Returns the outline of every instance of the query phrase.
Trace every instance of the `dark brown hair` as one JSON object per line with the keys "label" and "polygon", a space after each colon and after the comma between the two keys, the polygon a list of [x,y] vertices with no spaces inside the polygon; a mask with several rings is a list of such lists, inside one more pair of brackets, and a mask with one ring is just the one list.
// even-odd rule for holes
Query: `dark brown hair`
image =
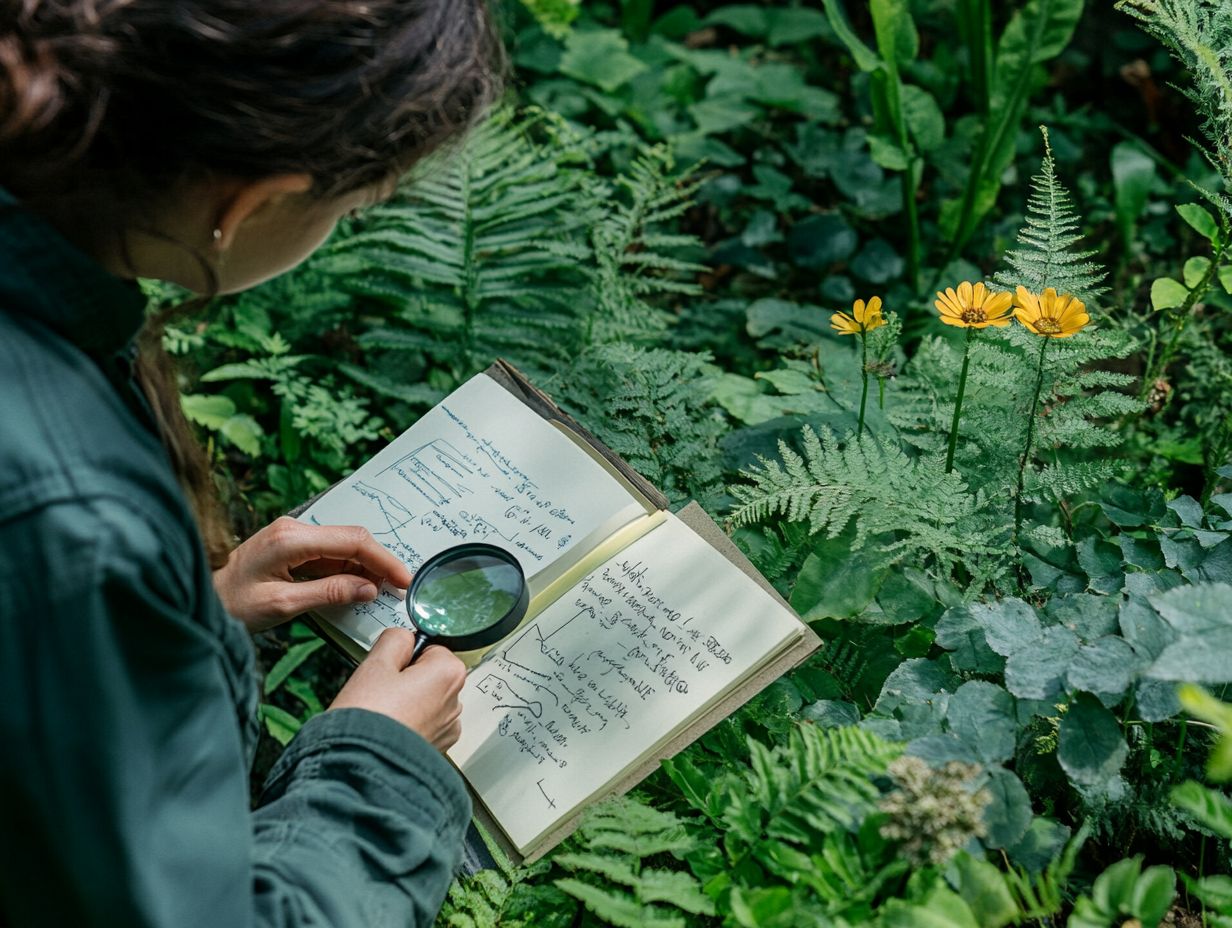
{"label": "dark brown hair", "polygon": [[[309,173],[317,196],[332,197],[397,175],[467,128],[497,93],[502,69],[500,47],[484,0],[0,0],[0,183],[31,207],[88,194],[92,201],[113,204],[119,227],[137,224],[142,206],[195,174],[251,179],[282,173]],[[179,476],[195,505],[212,562],[224,563],[231,544],[205,458],[180,410],[173,369],[160,347],[156,326],[144,332],[140,370]]]}

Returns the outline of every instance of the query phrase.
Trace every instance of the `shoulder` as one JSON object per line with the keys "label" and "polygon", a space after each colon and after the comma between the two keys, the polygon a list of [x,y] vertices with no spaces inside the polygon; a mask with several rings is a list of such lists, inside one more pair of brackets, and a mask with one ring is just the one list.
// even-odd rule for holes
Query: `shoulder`
{"label": "shoulder", "polygon": [[184,502],[158,438],[137,418],[93,359],[39,323],[0,312],[0,395],[6,399],[0,421],[0,523],[35,508],[78,498],[116,496],[156,521],[181,512]]}

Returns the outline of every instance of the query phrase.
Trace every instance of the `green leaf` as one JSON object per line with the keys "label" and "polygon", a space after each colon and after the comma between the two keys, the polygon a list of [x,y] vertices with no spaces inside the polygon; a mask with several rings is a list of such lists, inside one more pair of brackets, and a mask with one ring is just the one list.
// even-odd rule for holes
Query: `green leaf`
{"label": "green leaf", "polygon": [[1189,289],[1183,284],[1169,277],[1163,277],[1155,280],[1152,285],[1150,293],[1152,306],[1155,311],[1161,311],[1176,308],[1183,304],[1189,294]]}
{"label": "green leaf", "polygon": [[1209,240],[1214,241],[1219,233],[1218,223],[1208,210],[1200,204],[1195,203],[1179,204],[1175,208],[1182,219],[1201,235]]}
{"label": "green leaf", "polygon": [[824,15],[818,10],[801,7],[765,10],[769,26],[766,40],[772,47],[803,42],[816,38],[830,35],[831,31]]}
{"label": "green leaf", "polygon": [[847,48],[859,70],[867,72],[874,70],[881,65],[881,58],[857,36],[848,20],[841,0],[823,0],[823,5],[831,27],[843,45]]}
{"label": "green leaf", "polygon": [[1118,774],[1128,754],[1128,747],[1115,716],[1096,699],[1085,693],[1075,697],[1062,717],[1059,731],[1057,757],[1062,767],[1074,782],[1088,786],[1102,785]]}
{"label": "green leaf", "polygon": [[964,852],[956,856],[952,865],[957,877],[957,889],[981,928],[1001,928],[1017,919],[1018,908],[1001,872],[997,867],[985,860]]}
{"label": "green leaf", "polygon": [[610,29],[589,31],[572,31],[565,42],[565,51],[560,63],[561,72],[582,82],[595,86],[608,93],[613,92],[646,70],[646,64],[629,54],[627,41],[619,31]]}
{"label": "green leaf", "polygon": [[220,433],[240,450],[251,457],[258,457],[261,452],[261,441],[264,431],[260,425],[252,416],[241,414],[229,418],[220,428]]}
{"label": "green leaf", "polygon": [[947,720],[951,731],[972,748],[985,764],[994,764],[1009,760],[1014,754],[1017,730],[1014,699],[1006,690],[990,682],[975,680],[964,683],[951,697],[947,711]]}
{"label": "green leaf", "polygon": [[906,0],[869,0],[869,8],[873,22],[879,52],[883,61],[887,63],[892,71],[897,72],[918,55],[919,37]]}
{"label": "green leaf", "polygon": [[985,787],[993,799],[983,812],[987,834],[984,840],[990,848],[1005,848],[1017,844],[1023,837],[1031,823],[1033,815],[1030,797],[1018,776],[1012,772],[1000,767],[990,769],[988,782]]}
{"label": "green leaf", "polygon": [[1167,645],[1147,671],[1148,675],[1157,679],[1204,683],[1232,683],[1232,585],[1225,583],[1203,583],[1179,587],[1150,596],[1150,602],[1173,630],[1178,633],[1177,639]]}
{"label": "green leaf", "polygon": [[264,682],[263,692],[268,695],[278,688],[288,677],[312,655],[326,643],[319,639],[301,643],[291,646],[269,671]]}
{"label": "green leaf", "polygon": [[1127,246],[1133,241],[1136,222],[1145,208],[1150,188],[1155,178],[1156,168],[1154,160],[1144,153],[1140,147],[1132,142],[1126,141],[1114,146],[1111,152],[1111,164],[1114,186],[1114,197],[1117,225],[1123,241]]}
{"label": "green leaf", "polygon": [[938,883],[920,905],[914,905],[893,897],[881,910],[881,919],[878,924],[883,928],[980,928],[980,924],[964,900],[942,883]]}
{"label": "green leaf", "polygon": [[1035,608],[1018,598],[1008,598],[993,603],[985,604],[974,604],[969,607],[971,614],[983,628],[989,647],[998,654],[1007,657],[1020,650],[1040,637],[1042,633],[1042,625]]}
{"label": "green leaf", "polygon": [[1189,813],[1203,825],[1224,838],[1232,839],[1232,801],[1223,793],[1206,787],[1194,781],[1188,781],[1172,789],[1170,797],[1173,804]]}
{"label": "green leaf", "polygon": [[186,417],[191,421],[210,429],[219,430],[236,412],[235,403],[225,395],[209,394],[181,395],[181,404]]}
{"label": "green leaf", "polygon": [[287,745],[302,726],[300,720],[290,713],[276,706],[262,702],[259,707],[259,713],[270,735],[283,746]]}
{"label": "green leaf", "polygon": [[1044,630],[1040,637],[1015,651],[1008,657],[1005,673],[1006,689],[1019,698],[1043,700],[1053,699],[1061,693],[1066,669],[1079,648],[1078,638],[1067,628],[1053,626]]}
{"label": "green leaf", "polygon": [[1070,689],[1085,691],[1097,695],[1110,705],[1124,694],[1142,666],[1138,656],[1129,643],[1119,636],[1109,635],[1082,646],[1069,664],[1067,678]]}
{"label": "green leaf", "polygon": [[924,89],[911,85],[904,85],[901,90],[903,117],[920,152],[929,152],[943,144],[945,133],[945,120],[941,110],[934,97]]}
{"label": "green leaf", "polygon": [[1211,265],[1210,259],[1202,256],[1196,256],[1188,259],[1185,263],[1183,269],[1183,277],[1184,285],[1191,290],[1199,284]]}
{"label": "green leaf", "polygon": [[842,536],[834,539],[823,539],[814,544],[813,551],[804,562],[791,593],[790,604],[807,622],[825,618],[850,618],[859,614],[873,600],[888,572],[887,567],[877,567],[882,558],[868,550],[851,551],[849,537]]}

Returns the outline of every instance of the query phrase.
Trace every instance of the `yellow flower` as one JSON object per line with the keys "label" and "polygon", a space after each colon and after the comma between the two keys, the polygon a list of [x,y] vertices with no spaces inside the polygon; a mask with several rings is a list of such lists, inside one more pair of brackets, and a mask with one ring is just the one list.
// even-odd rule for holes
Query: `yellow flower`
{"label": "yellow flower", "polygon": [[942,322],[948,325],[966,328],[984,328],[990,326],[1005,326],[1009,324],[1013,297],[1009,292],[991,292],[981,283],[972,284],[965,281],[960,283],[956,291],[950,287],[943,293],[938,291],[935,303]]}
{"label": "yellow flower", "polygon": [[1054,288],[1048,288],[1038,296],[1020,285],[1016,290],[1014,316],[1034,334],[1047,337],[1060,338],[1070,337],[1088,324],[1091,320],[1082,301],[1068,294],[1058,296]]}
{"label": "yellow flower", "polygon": [[874,296],[869,299],[867,305],[863,299],[855,300],[851,314],[837,312],[831,315],[831,327],[842,335],[867,333],[885,324],[881,311],[882,302],[880,297]]}

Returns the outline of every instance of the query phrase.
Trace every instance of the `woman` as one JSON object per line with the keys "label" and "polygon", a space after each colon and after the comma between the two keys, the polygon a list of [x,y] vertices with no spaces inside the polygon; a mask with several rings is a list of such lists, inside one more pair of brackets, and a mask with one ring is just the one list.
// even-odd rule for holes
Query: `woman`
{"label": "woman", "polygon": [[408,668],[411,634],[386,632],[326,713],[305,724],[273,770],[257,810],[249,809],[247,771],[256,736],[253,660],[248,634],[320,605],[372,599],[375,579],[407,586],[407,569],[360,528],[312,528],[282,519],[230,552],[201,452],[192,445],[157,337],[137,338],[145,311],[133,277],[161,278],[207,294],[242,290],[295,265],[325,239],[340,216],[380,199],[413,163],[461,132],[493,97],[498,51],[482,0],[0,0],[0,679],[0,926],[88,926],[429,925],[447,889],[470,809],[459,777],[439,753],[457,738],[461,665],[437,647]]}

